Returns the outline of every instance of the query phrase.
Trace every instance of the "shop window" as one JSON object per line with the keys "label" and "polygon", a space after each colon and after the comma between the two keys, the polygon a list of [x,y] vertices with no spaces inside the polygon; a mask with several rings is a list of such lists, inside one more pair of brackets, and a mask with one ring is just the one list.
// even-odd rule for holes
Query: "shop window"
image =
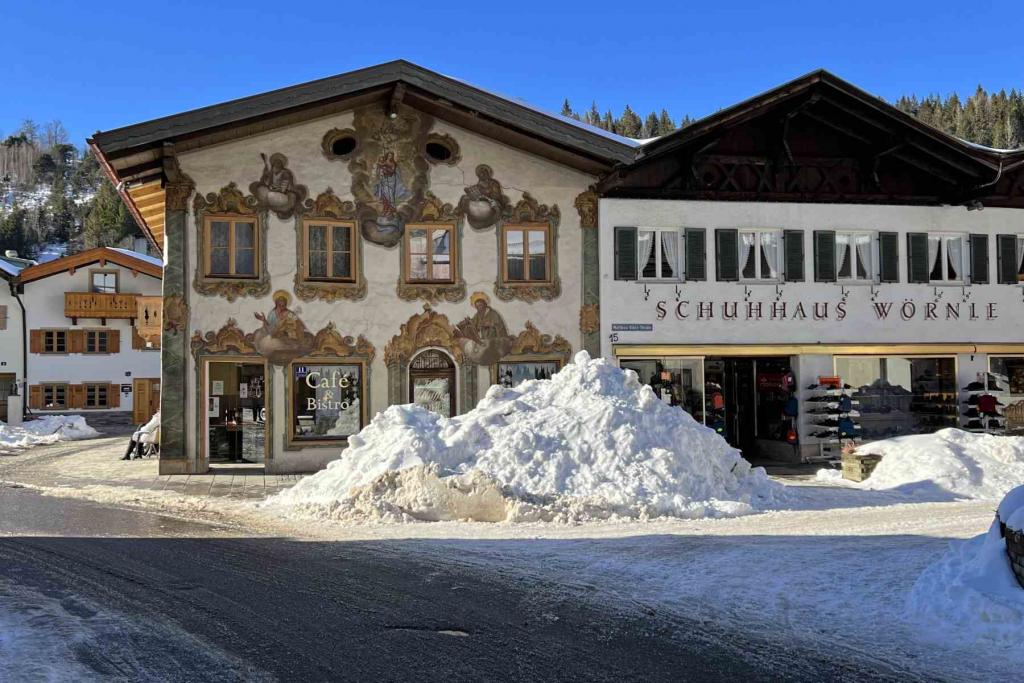
{"label": "shop window", "polygon": [[85,352],[95,354],[104,354],[110,352],[109,335],[108,331],[88,330],[86,333],[86,345]]}
{"label": "shop window", "polygon": [[965,245],[965,237],[961,235],[936,235],[928,234],[928,246],[929,282],[936,283],[958,283],[964,281],[966,252]]}
{"label": "shop window", "polygon": [[109,405],[109,394],[110,386],[105,383],[87,383],[85,386],[85,408],[107,408]]}
{"label": "shop window", "polygon": [[860,422],[865,440],[881,439],[905,434],[928,433],[944,428],[957,426],[959,419],[957,400],[958,394],[955,359],[951,357],[846,356],[835,358],[835,373],[852,386],[852,398],[859,401]]}
{"label": "shop window", "polygon": [[303,238],[305,273],[305,280],[329,282],[354,282],[356,278],[355,239],[355,224],[350,222],[315,220],[303,221]]}
{"label": "shop window", "polygon": [[639,228],[637,234],[637,260],[640,270],[640,278],[647,280],[675,280],[680,278],[681,271],[683,247],[680,230],[672,228]]}
{"label": "shop window", "polygon": [[527,282],[549,282],[551,278],[550,267],[551,263],[550,226],[546,224],[533,224],[529,225],[502,225],[501,256],[504,270],[503,279],[506,283]]}
{"label": "shop window", "polygon": [[345,440],[363,428],[363,407],[365,403],[363,365],[359,363],[328,363],[296,362],[291,365],[291,439],[296,442],[331,441]]}
{"label": "shop window", "polygon": [[114,294],[118,292],[118,273],[115,271],[100,271],[94,270],[90,272],[91,287],[90,289],[91,293]]}
{"label": "shop window", "polygon": [[740,230],[738,242],[740,275],[741,280],[756,281],[774,281],[779,279],[781,244],[781,232],[777,230]]}
{"label": "shop window", "polygon": [[495,383],[508,388],[514,387],[524,381],[538,379],[549,379],[561,369],[562,362],[558,359],[537,359],[535,360],[513,360],[498,362],[495,367]]}
{"label": "shop window", "polygon": [[68,388],[68,384],[42,384],[42,394],[43,408],[48,410],[61,409],[67,408]]}
{"label": "shop window", "polygon": [[638,376],[640,382],[649,386],[662,401],[671,406],[678,407],[687,412],[697,421],[703,422],[705,418],[705,390],[703,360],[696,358],[663,358],[659,359],[624,359],[620,361],[620,368],[633,370]]}
{"label": "shop window", "polygon": [[407,283],[450,283],[454,281],[456,268],[455,260],[457,256],[454,246],[455,226],[450,224],[438,225],[408,225],[405,231],[405,248],[404,278]]}
{"label": "shop window", "polygon": [[856,232],[836,231],[835,236],[835,244],[837,271],[837,280],[841,282],[873,282],[875,278],[874,261],[874,239],[872,234],[867,232]]}
{"label": "shop window", "polygon": [[446,353],[435,349],[426,349],[412,359],[409,369],[409,401],[426,409],[446,417],[454,416],[456,411],[456,383],[454,362]]}
{"label": "shop window", "polygon": [[204,259],[206,276],[212,278],[228,278],[251,279],[257,277],[257,253],[259,249],[256,225],[253,219],[242,219],[220,216],[207,216],[204,220]]}
{"label": "shop window", "polygon": [[1017,235],[1015,241],[1015,254],[1016,274],[1016,278],[1018,282],[1024,282],[1024,235]]}
{"label": "shop window", "polygon": [[1013,396],[1024,397],[1024,356],[989,356],[989,371],[1008,388],[1009,393]]}
{"label": "shop window", "polygon": [[43,353],[57,353],[61,354],[67,352],[67,330],[45,330],[43,333]]}

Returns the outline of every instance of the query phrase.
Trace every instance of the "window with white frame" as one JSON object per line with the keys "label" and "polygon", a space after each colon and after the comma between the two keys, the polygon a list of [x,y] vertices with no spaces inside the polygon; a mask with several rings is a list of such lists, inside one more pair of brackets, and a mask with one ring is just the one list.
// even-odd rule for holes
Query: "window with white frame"
{"label": "window with white frame", "polygon": [[637,262],[641,279],[652,280],[666,279],[671,280],[682,279],[682,245],[681,230],[677,228],[638,228],[637,233]]}
{"label": "window with white frame", "polygon": [[740,276],[742,280],[756,280],[767,281],[778,280],[780,276],[780,266],[782,238],[780,230],[740,230],[738,243],[739,253]]}
{"label": "window with white frame", "polygon": [[928,234],[929,281],[935,283],[964,282],[966,269],[966,239],[964,234]]}
{"label": "window with white frame", "polygon": [[1024,235],[1017,235],[1016,244],[1017,281],[1024,282]]}
{"label": "window with white frame", "polygon": [[855,282],[873,282],[875,278],[874,261],[874,235],[869,232],[847,231],[837,231],[835,235],[836,255],[836,275],[838,281]]}

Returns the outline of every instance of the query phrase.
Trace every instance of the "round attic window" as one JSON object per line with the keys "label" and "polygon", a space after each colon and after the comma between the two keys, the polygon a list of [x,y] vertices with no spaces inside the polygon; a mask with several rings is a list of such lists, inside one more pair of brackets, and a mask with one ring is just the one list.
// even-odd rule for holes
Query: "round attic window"
{"label": "round attic window", "polygon": [[356,139],[352,136],[344,136],[331,141],[331,153],[337,156],[346,156],[352,153],[355,149],[357,145]]}
{"label": "round attic window", "polygon": [[423,147],[423,152],[428,161],[434,164],[456,165],[459,160],[459,147],[457,142],[451,137],[445,134],[432,133],[428,137]]}
{"label": "round attic window", "polygon": [[355,131],[350,129],[331,129],[324,136],[321,142],[321,149],[325,157],[331,160],[343,160],[348,158],[359,148],[359,139],[356,135]]}
{"label": "round attic window", "polygon": [[428,142],[425,149],[428,157],[435,161],[442,162],[447,162],[453,156],[453,152],[448,146],[443,143],[434,141],[436,142]]}

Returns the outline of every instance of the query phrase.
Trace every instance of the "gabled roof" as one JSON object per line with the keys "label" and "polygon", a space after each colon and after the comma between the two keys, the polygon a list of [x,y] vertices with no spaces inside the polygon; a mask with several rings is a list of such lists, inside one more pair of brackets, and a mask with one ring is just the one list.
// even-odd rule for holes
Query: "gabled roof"
{"label": "gabled roof", "polygon": [[865,155],[892,154],[933,173],[938,177],[955,178],[965,189],[989,186],[1003,174],[1024,164],[1024,150],[997,150],[970,143],[943,132],[825,70],[820,69],[710,115],[674,132],[648,142],[640,147],[633,162],[621,166],[598,185],[599,192],[614,192],[624,177],[672,155],[702,153],[695,150],[708,150],[727,132],[753,120],[771,118],[779,122],[779,130],[784,131],[785,122],[797,116],[813,119],[836,135],[863,146]]}
{"label": "gabled roof", "polygon": [[25,268],[37,262],[27,259],[23,259],[19,257],[5,256],[0,256],[0,277],[9,280],[14,278]]}
{"label": "gabled roof", "polygon": [[162,263],[153,257],[124,249],[105,247],[99,247],[22,269],[16,280],[18,284],[23,284],[66,272],[73,272],[78,269],[97,263],[104,267],[107,263],[115,264],[133,271],[161,279],[163,272]]}
{"label": "gabled roof", "polygon": [[402,60],[398,60],[323,79],[255,95],[104,132],[97,132],[89,141],[106,172],[119,187],[124,200],[158,246],[155,227],[162,231],[162,204],[163,160],[167,152],[180,153],[243,136],[351,109],[374,102],[403,103],[480,134],[592,174],[601,175],[617,164],[631,161],[638,143],[574,120],[540,110],[521,101],[502,96]]}

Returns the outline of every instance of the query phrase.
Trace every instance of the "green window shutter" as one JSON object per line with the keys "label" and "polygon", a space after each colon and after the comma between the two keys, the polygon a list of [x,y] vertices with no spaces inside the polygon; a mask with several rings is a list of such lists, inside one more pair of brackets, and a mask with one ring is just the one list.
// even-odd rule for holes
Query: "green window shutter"
{"label": "green window shutter", "polygon": [[738,254],[738,229],[715,229],[716,241],[716,276],[718,281],[737,281],[739,277]]}
{"label": "green window shutter", "polygon": [[684,232],[685,238],[685,279],[689,281],[701,281],[706,280],[706,230],[702,228],[686,228]]}
{"label": "green window shutter", "polygon": [[637,227],[616,227],[614,231],[614,255],[615,271],[614,276],[616,280],[637,280]]}
{"label": "green window shutter", "polygon": [[791,282],[801,282],[805,280],[804,265],[805,260],[804,245],[804,230],[785,230],[783,234],[783,244],[785,256],[784,267],[784,280]]}
{"label": "green window shutter", "polygon": [[1016,235],[1001,234],[997,236],[997,262],[998,282],[1002,284],[1018,284],[1018,266],[1016,252],[1016,245],[1017,239]]}
{"label": "green window shutter", "polygon": [[879,281],[883,283],[894,283],[899,282],[899,242],[898,233],[894,232],[880,232],[878,235],[879,257]]}
{"label": "green window shutter", "polygon": [[988,235],[982,234],[971,234],[969,238],[970,246],[970,279],[972,284],[988,284],[989,278]]}
{"label": "green window shutter", "polygon": [[815,282],[836,282],[836,257],[835,232],[828,230],[814,231],[814,268]]}
{"label": "green window shutter", "polygon": [[908,281],[912,283],[927,283],[930,279],[929,275],[930,271],[928,255],[928,233],[907,233],[908,253]]}

